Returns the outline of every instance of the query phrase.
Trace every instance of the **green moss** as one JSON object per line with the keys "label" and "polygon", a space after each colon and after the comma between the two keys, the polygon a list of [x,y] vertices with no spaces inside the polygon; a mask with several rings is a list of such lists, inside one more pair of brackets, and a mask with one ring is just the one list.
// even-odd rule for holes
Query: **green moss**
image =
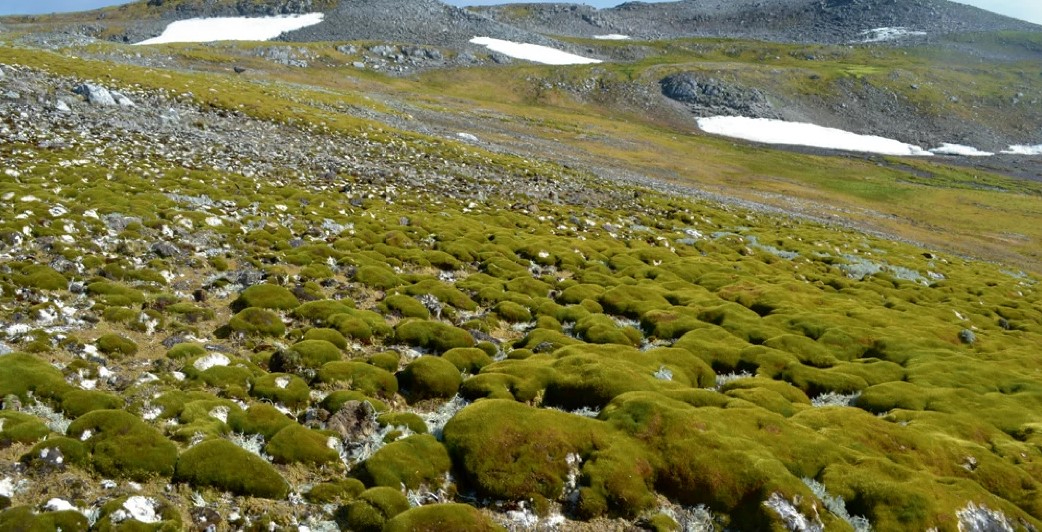
{"label": "green moss", "polygon": [[505,530],[472,506],[464,504],[436,504],[411,509],[400,514],[387,522],[384,528],[385,532],[434,532],[448,530],[467,532],[489,532]]}
{"label": "green moss", "polygon": [[597,422],[558,411],[536,409],[511,401],[489,399],[473,403],[450,420],[444,429],[445,446],[465,481],[476,489],[480,495],[511,500],[526,500],[537,495],[553,500],[561,495],[568,473],[567,455],[580,452],[591,445],[592,432]]}
{"label": "green moss", "polygon": [[367,402],[371,404],[376,412],[386,412],[389,408],[387,404],[382,401],[372,398],[359,391],[349,390],[338,390],[327,395],[321,402],[322,408],[332,413],[339,411],[344,404],[350,401]]}
{"label": "green moss", "polygon": [[346,349],[348,345],[346,338],[337,330],[329,328],[311,328],[306,331],[303,337],[304,340],[320,340],[328,342],[340,349]]}
{"label": "green moss", "polygon": [[87,293],[92,296],[96,297],[99,301],[106,305],[113,306],[123,306],[127,307],[144,304],[145,297],[142,291],[121,284],[102,281],[92,283],[87,286]]}
{"label": "green moss", "polygon": [[672,306],[660,293],[660,289],[655,284],[643,284],[639,285],[622,285],[614,287],[604,292],[597,300],[603,307],[605,312],[623,315],[631,318],[638,319],[648,311],[666,309]]}
{"label": "green moss", "polygon": [[358,282],[373,288],[383,290],[388,290],[401,285],[405,283],[392,270],[386,267],[373,265],[367,265],[359,267],[355,274],[354,280]]}
{"label": "green moss", "polygon": [[285,405],[288,409],[299,410],[306,407],[309,403],[310,389],[305,381],[296,375],[281,373],[269,373],[257,378],[250,390],[250,395],[257,398],[269,400],[275,403]]}
{"label": "green moss", "polygon": [[333,482],[323,482],[312,487],[304,496],[307,501],[314,504],[341,503],[347,502],[354,499],[366,489],[363,483],[357,479],[351,478],[347,478],[342,480]]}
{"label": "green moss", "polygon": [[102,506],[97,522],[92,529],[101,532],[123,531],[130,532],[164,532],[184,529],[183,523],[178,508],[163,498],[148,497],[154,501],[156,514],[159,522],[146,524],[135,519],[127,519],[125,504],[131,496],[123,496],[107,502]]}
{"label": "green moss", "polygon": [[207,354],[207,350],[202,345],[195,343],[180,343],[173,346],[167,353],[167,357],[176,360],[184,360]]}
{"label": "green moss", "polygon": [[125,356],[132,356],[137,353],[138,347],[136,343],[125,337],[115,334],[104,334],[96,340],[96,346],[100,352],[107,355],[120,357]]}
{"label": "green moss", "polygon": [[397,515],[409,509],[410,505],[405,496],[397,488],[381,487],[376,487],[367,490],[359,495],[357,499],[341,509],[337,511],[338,522],[344,528],[361,532],[378,532],[382,531],[387,521]]}
{"label": "green moss", "polygon": [[368,357],[367,362],[368,363],[392,373],[398,371],[401,357],[396,351],[385,351]]}
{"label": "green moss", "polygon": [[299,306],[300,302],[294,294],[286,288],[278,285],[268,284],[258,284],[246,288],[232,304],[232,309],[238,311],[249,308],[258,308],[280,310],[291,310]]}
{"label": "green moss", "polygon": [[177,457],[177,447],[157,431],[130,413],[122,410],[98,410],[86,414],[73,421],[66,432],[70,437],[79,438],[89,431],[91,435],[84,441],[91,453],[90,463],[99,474],[111,477],[146,480],[154,476],[171,476]]}
{"label": "green moss", "polygon": [[406,427],[415,434],[425,434],[428,430],[426,423],[419,415],[409,412],[389,412],[380,415],[376,420],[382,425],[394,427]]}
{"label": "green moss", "polygon": [[287,464],[293,463],[316,464],[323,464],[339,460],[339,454],[327,445],[329,437],[294,423],[280,430],[268,443],[265,447],[265,452],[269,454],[276,463]]}
{"label": "green moss", "polygon": [[281,337],[285,335],[286,329],[280,317],[272,311],[258,308],[246,308],[233,316],[228,325],[231,331],[248,336],[258,336]]}
{"label": "green moss", "polygon": [[173,478],[175,482],[184,482],[196,487],[209,487],[239,495],[275,499],[283,499],[288,495],[289,485],[273,467],[261,458],[241,448],[228,440],[216,439],[199,443],[183,453],[178,460]]}
{"label": "green moss", "polygon": [[228,424],[234,431],[245,434],[260,434],[267,440],[271,440],[276,434],[284,428],[295,423],[293,419],[284,414],[271,405],[263,403],[259,403],[250,406],[245,412],[237,411],[230,412],[228,418]]}
{"label": "green moss", "polygon": [[404,321],[395,328],[395,337],[397,341],[406,344],[431,349],[440,353],[454,348],[467,347],[473,347],[475,342],[472,336],[466,331],[441,322],[426,321],[413,319]]}
{"label": "green moss", "polygon": [[350,313],[353,309],[353,303],[349,300],[319,300],[305,303],[293,310],[293,315],[298,318],[309,320],[317,325],[321,325],[328,324],[329,318],[337,314],[341,314]]}
{"label": "green moss", "polygon": [[35,468],[43,464],[48,464],[52,462],[44,460],[44,454],[49,454],[56,450],[60,452],[63,458],[63,463],[83,467],[87,466],[89,457],[88,450],[84,443],[76,439],[60,436],[52,436],[38,443],[28,452],[21,456],[20,461],[31,468]]}
{"label": "green moss", "polygon": [[59,399],[66,393],[72,389],[65,381],[61,372],[46,362],[32,355],[23,353],[11,353],[0,358],[0,397],[15,395],[25,402],[29,399],[28,395],[30,391],[38,397]]}
{"label": "green moss", "polygon": [[391,398],[398,392],[398,383],[394,375],[387,371],[362,362],[345,361],[331,362],[321,367],[318,373],[318,381],[325,383],[343,385],[353,390],[359,391],[369,396]]}
{"label": "green moss", "polygon": [[503,301],[495,306],[495,313],[504,320],[514,323],[524,322],[528,322],[532,321],[532,315],[529,309],[517,303],[510,301]]}
{"label": "green moss", "polygon": [[291,346],[288,350],[291,357],[295,357],[299,362],[299,366],[310,368],[317,368],[329,362],[340,360],[342,357],[342,353],[338,347],[330,342],[323,340],[304,340]]}
{"label": "green moss", "polygon": [[380,304],[380,307],[383,312],[396,314],[406,318],[417,318],[425,320],[430,318],[430,313],[428,309],[414,297],[401,294],[388,295]]}
{"label": "green moss", "polygon": [[94,410],[112,410],[119,409],[124,407],[124,401],[120,397],[104,392],[93,390],[72,390],[63,397],[61,407],[62,411],[69,417],[74,419]]}
{"label": "green moss", "polygon": [[331,316],[328,322],[330,326],[334,328],[345,337],[367,342],[373,337],[374,331],[367,321],[355,315],[343,313]]}
{"label": "green moss", "polygon": [[62,530],[87,530],[90,526],[86,517],[77,511],[73,510],[54,512],[36,513],[30,506],[18,506],[7,509],[0,513],[0,530],[16,532],[16,531],[39,532]]}
{"label": "green moss", "polygon": [[30,444],[34,443],[45,437],[50,433],[50,429],[39,419],[32,415],[8,411],[0,411],[0,417],[2,421],[0,433],[0,442],[4,442],[8,445],[13,442],[17,443]]}
{"label": "green moss", "polygon": [[49,266],[44,264],[31,264],[20,267],[15,275],[13,275],[13,279],[18,285],[44,290],[65,290],[68,286],[68,280],[62,275]]}
{"label": "green moss", "polygon": [[185,323],[196,323],[202,321],[213,320],[216,315],[213,309],[185,302],[180,302],[167,306],[164,310],[168,313],[173,314]]}
{"label": "green moss", "polygon": [[410,363],[398,376],[399,388],[402,394],[412,403],[427,399],[442,398],[450,398],[456,394],[462,381],[459,369],[450,361],[438,357],[428,356],[423,356]]}
{"label": "green moss", "polygon": [[445,352],[440,357],[450,362],[461,372],[466,373],[477,374],[484,367],[492,363],[492,359],[486,351],[478,348],[455,348]]}
{"label": "green moss", "polygon": [[381,448],[372,456],[364,462],[357,474],[368,486],[384,486],[397,488],[401,486],[411,489],[416,489],[423,485],[434,487],[442,483],[452,464],[447,452],[442,444],[429,434],[420,434],[396,441]]}
{"label": "green moss", "polygon": [[619,327],[609,316],[602,314],[592,314],[578,321],[575,326],[575,332],[587,342],[597,344],[616,344],[630,346],[635,346],[640,344],[642,337],[641,332],[632,327]]}

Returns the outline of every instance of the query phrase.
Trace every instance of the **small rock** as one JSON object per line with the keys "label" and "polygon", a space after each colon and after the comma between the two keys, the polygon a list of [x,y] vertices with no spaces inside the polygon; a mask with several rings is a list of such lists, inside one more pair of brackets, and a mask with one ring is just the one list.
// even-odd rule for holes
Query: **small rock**
{"label": "small rock", "polygon": [[365,62],[356,61],[352,63],[352,66],[356,68],[361,69],[365,68]]}
{"label": "small rock", "polygon": [[55,104],[55,109],[60,112],[66,113],[71,112],[71,108],[65,101],[61,100],[57,100]]}
{"label": "small rock", "polygon": [[959,332],[959,338],[964,344],[973,345],[976,341],[976,337],[974,332],[968,329],[964,329]]}
{"label": "small rock", "polygon": [[112,91],[111,95],[117,104],[122,107],[135,107],[134,102],[120,92]]}
{"label": "small rock", "polygon": [[117,102],[111,93],[103,87],[88,83],[84,83],[76,87],[73,92],[85,97],[88,102],[95,105],[104,106],[117,106]]}
{"label": "small rock", "polygon": [[337,432],[344,441],[354,441],[366,438],[376,431],[377,425],[375,418],[375,411],[369,402],[355,401],[347,401],[341,407],[327,422],[327,429]]}
{"label": "small rock", "polygon": [[169,242],[155,242],[151,247],[151,250],[159,256],[163,258],[170,258],[182,256],[183,252],[175,245]]}
{"label": "small rock", "polygon": [[244,73],[247,69],[243,67],[239,66],[235,66],[234,65],[233,70],[236,74],[240,74]]}
{"label": "small rock", "polygon": [[20,93],[13,91],[5,91],[4,94],[4,98],[10,100],[16,100],[21,98],[21,97]]}

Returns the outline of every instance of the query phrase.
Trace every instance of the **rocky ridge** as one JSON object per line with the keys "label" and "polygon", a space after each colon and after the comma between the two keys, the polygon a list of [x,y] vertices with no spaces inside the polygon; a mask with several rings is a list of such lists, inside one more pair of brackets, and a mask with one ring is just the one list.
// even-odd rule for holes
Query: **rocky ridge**
{"label": "rocky ridge", "polygon": [[598,9],[584,5],[551,3],[519,4],[470,8],[494,19],[539,33],[585,37],[620,33],[636,39],[668,39],[686,37],[725,37],[787,42],[839,44],[864,41],[875,37],[868,31],[879,28],[902,28],[911,32],[923,32],[930,37],[956,33],[1009,30],[1038,31],[1039,26],[947,0],[913,0],[909,1],[877,0],[686,0],[677,2],[655,3],[629,2],[612,8]]}

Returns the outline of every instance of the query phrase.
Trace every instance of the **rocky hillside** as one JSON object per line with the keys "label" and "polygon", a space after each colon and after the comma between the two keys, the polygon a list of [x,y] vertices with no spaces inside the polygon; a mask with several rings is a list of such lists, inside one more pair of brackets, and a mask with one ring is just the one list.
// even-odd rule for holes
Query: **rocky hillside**
{"label": "rocky hillside", "polygon": [[921,32],[926,37],[957,33],[1008,30],[1039,30],[1034,25],[947,0],[708,0],[685,0],[677,2],[654,3],[630,2],[605,10],[583,5],[554,3],[536,4],[510,4],[470,9],[502,22],[544,34],[590,37],[611,34],[620,34],[639,39],[665,39],[685,37],[724,37],[807,43],[844,43],[879,38],[872,30],[880,28],[901,28],[911,32]]}
{"label": "rocky hillside", "polygon": [[[927,140],[983,131],[973,142],[1030,142],[1038,121],[1040,38],[1032,32],[957,35],[917,46],[824,45],[712,39],[586,44],[614,62],[559,67],[472,57],[453,44],[399,45],[390,38],[457,34],[488,21],[438,3],[345,2],[324,12],[353,24],[385,24],[366,8],[395,7],[403,24],[425,17],[445,24],[403,29],[378,41],[232,42],[139,46],[104,39],[148,17],[249,13],[254,3],[164,0],[74,16],[5,19],[0,41],[0,530],[614,531],[1033,531],[1042,526],[1042,184],[956,157],[892,157],[769,147],[701,134],[693,115],[733,114],[846,121],[845,127],[909,128]],[[318,4],[278,3],[256,9],[314,9]],[[1032,158],[988,158],[1038,170]],[[335,23],[309,38],[335,38]]]}

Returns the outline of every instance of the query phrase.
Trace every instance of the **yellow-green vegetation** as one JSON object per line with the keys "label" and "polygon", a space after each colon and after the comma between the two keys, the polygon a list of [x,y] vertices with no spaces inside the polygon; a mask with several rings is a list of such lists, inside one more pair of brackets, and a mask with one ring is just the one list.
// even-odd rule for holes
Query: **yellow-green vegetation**
{"label": "yellow-green vegetation", "polygon": [[[303,87],[277,78],[249,81],[215,73],[140,68],[0,45],[0,63],[32,65],[57,75],[96,77],[244,120],[303,130],[310,139],[373,143],[349,169],[270,167],[254,175],[170,159],[148,150],[130,157],[103,143],[0,143],[0,161],[18,177],[0,180],[0,252],[22,257],[1,267],[0,448],[42,476],[52,467],[43,452],[61,451],[69,475],[143,482],[179,503],[156,502],[167,528],[188,527],[187,489],[214,503],[255,509],[250,497],[269,498],[272,527],[298,525],[304,515],[323,515],[352,530],[496,529],[485,512],[522,505],[574,519],[616,518],[670,529],[667,504],[711,513],[720,529],[779,529],[784,519],[766,501],[783,501],[827,530],[845,530],[858,515],[880,530],[958,530],[961,510],[983,506],[1026,528],[1042,528],[1042,308],[1037,277],[1016,270],[1040,249],[1038,185],[922,161],[839,159],[765,150],[695,136],[559,92],[527,95],[529,76],[636,80],[684,69],[734,68],[759,80],[778,68],[777,81],[827,98],[829,83],[880,78],[927,60],[894,50],[830,49],[714,41],[639,44],[662,52],[634,64],[552,70],[532,66],[431,73],[409,81],[367,77],[349,83],[428,106],[469,106],[513,131],[556,142],[601,163],[771,203],[812,201],[833,214],[948,249],[937,251],[795,216],[595,180],[585,172],[389,128],[340,110],[338,99],[361,99],[320,74]],[[0,525],[83,528],[63,512],[39,513],[41,492],[14,492]],[[538,187],[513,191],[513,182],[580,183],[583,194],[543,195]],[[195,255],[160,257],[148,246],[163,237],[199,246]],[[127,500],[107,494],[98,529],[115,526],[111,517]],[[994,264],[955,255],[954,249],[1013,261]],[[1005,248],[990,239],[1012,231],[1022,236]],[[959,69],[936,73],[938,83],[958,80]],[[409,154],[388,166],[379,153]],[[52,488],[72,498],[72,482]],[[183,60],[186,48],[163,49]],[[410,499],[440,504],[411,508]]]}

